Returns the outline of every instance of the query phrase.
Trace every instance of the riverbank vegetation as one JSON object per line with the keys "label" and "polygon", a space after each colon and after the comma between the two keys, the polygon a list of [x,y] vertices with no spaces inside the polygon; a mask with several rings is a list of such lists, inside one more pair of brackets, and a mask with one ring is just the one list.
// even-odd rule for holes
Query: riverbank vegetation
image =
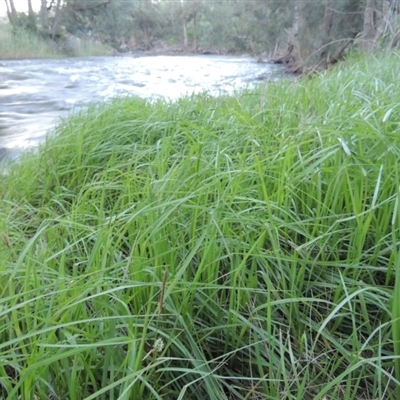
{"label": "riverbank vegetation", "polygon": [[22,28],[14,28],[9,24],[0,21],[0,59],[14,59],[37,58],[63,57],[68,56],[92,56],[112,54],[112,51],[110,47],[97,42],[86,39],[80,39],[71,36],[61,44],[56,43],[39,35],[32,34],[30,31]]}
{"label": "riverbank vegetation", "polygon": [[229,97],[214,98],[204,94],[170,102],[127,98],[96,106],[63,122],[37,153],[24,155],[18,163],[10,164],[0,183],[1,206],[0,211],[0,397],[5,399],[28,398],[85,399],[256,399],[371,400],[400,398],[400,292],[399,91],[395,89],[400,70],[399,53],[352,58],[344,66],[301,81],[283,81]]}
{"label": "riverbank vegetation", "polygon": [[[14,0],[6,0],[9,22],[15,28],[22,29],[53,42],[61,49],[76,40],[89,40],[110,46],[117,52],[135,52],[139,51],[173,53],[189,52],[209,54],[224,54],[231,53],[250,54],[261,59],[271,59],[288,64],[293,71],[299,72],[312,68],[323,69],[335,63],[352,47],[361,48],[369,51],[384,47],[397,48],[400,42],[400,0],[317,0],[313,1],[297,0],[238,1],[230,0],[220,2],[199,0],[165,1],[124,1],[94,0],[42,1],[38,13],[32,7],[31,0],[20,1],[17,6]],[[20,12],[24,3],[29,12]]]}
{"label": "riverbank vegetation", "polygon": [[36,36],[31,34],[27,31],[21,30],[18,32],[13,30],[11,26],[4,23],[0,23],[0,53],[2,59],[36,58],[42,58],[51,57],[56,55],[53,48],[43,40]]}

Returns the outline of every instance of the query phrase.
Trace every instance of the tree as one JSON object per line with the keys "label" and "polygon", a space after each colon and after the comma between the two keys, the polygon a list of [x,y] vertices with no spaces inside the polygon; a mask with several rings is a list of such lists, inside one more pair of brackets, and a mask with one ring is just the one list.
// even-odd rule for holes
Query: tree
{"label": "tree", "polygon": [[137,30],[139,27],[142,44],[147,51],[153,47],[154,32],[157,27],[159,23],[159,17],[157,5],[150,0],[142,0],[135,2],[131,14],[133,29]]}
{"label": "tree", "polygon": [[13,26],[37,32],[54,40],[61,41],[72,35],[81,38],[86,36],[110,45],[120,51],[138,47],[148,50],[156,44],[167,45],[179,45],[180,49],[248,52],[259,56],[289,50],[276,60],[290,63],[295,71],[311,65],[327,66],[338,60],[349,44],[354,44],[366,50],[371,50],[381,43],[394,47],[400,45],[400,29],[399,24],[400,0],[226,0],[222,1],[188,0],[168,1],[154,0],[42,0],[38,15],[32,9],[33,0],[27,0],[28,16],[15,10],[15,0],[5,0],[8,17]]}
{"label": "tree", "polygon": [[362,47],[366,50],[370,50],[374,47],[375,43],[374,43],[376,36],[376,31],[374,22],[375,18],[376,11],[375,6],[375,0],[366,0],[366,4],[364,12],[364,20],[362,38],[363,42],[362,43]]}
{"label": "tree", "polygon": [[304,4],[304,0],[295,0],[294,5],[294,15],[293,30],[293,34],[294,36],[298,36],[300,32],[304,31],[305,25]]}
{"label": "tree", "polygon": [[34,13],[31,0],[28,0],[28,15],[30,16],[34,16]]}
{"label": "tree", "polygon": [[41,6],[39,14],[41,26],[42,26],[42,32],[44,33],[48,33],[48,16],[47,1],[45,0],[41,0]]}
{"label": "tree", "polygon": [[17,13],[13,0],[5,0],[6,7],[7,13],[8,18],[11,24],[14,25],[16,20],[17,20]]}
{"label": "tree", "polygon": [[[62,14],[62,23],[59,25],[63,25],[68,33],[80,37],[89,36],[101,41],[116,44],[121,31],[116,14],[116,8],[123,7],[124,3],[120,2],[112,2],[109,0],[64,0],[63,5],[59,12]],[[123,20],[124,12],[118,13]]]}
{"label": "tree", "polygon": [[400,0],[390,0],[385,13],[384,14],[384,20],[385,24],[383,32],[383,35],[390,38],[390,48],[397,48],[400,43],[400,27],[395,25],[395,16],[400,13]]}
{"label": "tree", "polygon": [[[189,46],[188,27],[188,25],[192,20],[196,18],[196,5],[194,1],[186,0],[187,1],[184,0],[180,2],[181,6],[181,17],[183,33],[183,46],[186,50]],[[195,33],[196,39],[197,42],[197,32]]]}
{"label": "tree", "polygon": [[57,0],[56,8],[55,9],[54,14],[54,18],[51,29],[50,34],[51,38],[54,40],[61,27],[62,18],[61,17],[62,13],[61,4],[61,0]]}
{"label": "tree", "polygon": [[28,0],[28,15],[27,22],[25,28],[30,31],[32,32],[36,32],[37,30],[37,20],[36,15],[33,9],[31,0]]}
{"label": "tree", "polygon": [[[331,34],[333,24],[334,16],[334,11],[333,7],[334,5],[334,1],[332,0],[326,0],[325,5],[325,10],[323,19],[322,23],[321,36],[321,40],[320,45],[322,48],[328,45]],[[327,52],[324,48],[323,51],[325,55]]]}

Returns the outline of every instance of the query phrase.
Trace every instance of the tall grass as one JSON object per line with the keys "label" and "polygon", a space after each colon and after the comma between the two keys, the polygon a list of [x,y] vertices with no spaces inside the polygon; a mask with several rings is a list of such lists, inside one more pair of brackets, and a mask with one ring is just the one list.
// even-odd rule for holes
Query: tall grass
{"label": "tall grass", "polygon": [[97,42],[85,39],[81,40],[77,38],[65,40],[65,44],[47,40],[40,36],[23,29],[12,28],[10,24],[0,21],[0,59],[43,58],[69,56],[94,56],[107,55],[111,54],[110,48]]}
{"label": "tall grass", "polygon": [[172,102],[125,98],[94,107],[65,121],[37,154],[27,155],[9,168],[1,183],[0,231],[4,235],[0,250],[0,388],[2,398],[115,399],[399,399],[400,368],[399,329],[399,172],[400,94],[395,86],[400,72],[398,53],[375,58],[355,58],[337,70],[297,82],[281,82],[230,97],[193,96]]}
{"label": "tall grass", "polygon": [[53,57],[57,55],[55,50],[50,43],[35,35],[22,29],[13,30],[11,25],[0,21],[0,59],[9,59],[32,58],[40,58]]}

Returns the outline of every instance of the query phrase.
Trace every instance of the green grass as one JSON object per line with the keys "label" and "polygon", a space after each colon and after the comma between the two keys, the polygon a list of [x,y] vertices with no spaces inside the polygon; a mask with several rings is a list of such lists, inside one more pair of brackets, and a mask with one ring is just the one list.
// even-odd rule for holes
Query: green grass
{"label": "green grass", "polygon": [[126,98],[98,105],[65,121],[37,154],[27,154],[16,164],[11,164],[0,184],[0,231],[4,237],[0,247],[0,397],[7,399],[25,398],[90,399],[283,399],[346,400],[399,399],[400,365],[399,157],[400,99],[397,83],[400,72],[399,53],[370,57],[353,57],[340,67],[313,78],[296,82],[284,81],[230,97],[193,96],[172,103]]}
{"label": "green grass", "polygon": [[31,33],[21,30],[13,30],[11,25],[2,22],[0,25],[0,59],[9,59],[32,58],[45,58],[58,56],[55,50],[48,42]]}
{"label": "green grass", "polygon": [[10,24],[0,21],[0,59],[44,58],[72,56],[94,56],[109,55],[111,52],[109,48],[99,43],[83,39],[81,40],[76,38],[67,40],[64,45],[55,43],[50,40],[46,40],[41,37],[23,29],[12,29]]}

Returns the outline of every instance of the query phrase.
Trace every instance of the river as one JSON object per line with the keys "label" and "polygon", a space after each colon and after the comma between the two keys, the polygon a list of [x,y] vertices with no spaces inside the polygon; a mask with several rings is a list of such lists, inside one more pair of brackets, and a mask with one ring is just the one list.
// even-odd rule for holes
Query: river
{"label": "river", "polygon": [[232,92],[239,89],[253,87],[263,81],[280,79],[284,73],[283,66],[257,62],[253,59],[245,57],[218,56],[148,56],[146,57],[99,57],[0,61],[0,159],[17,157],[24,149],[36,146],[45,139],[47,132],[70,113],[85,107],[90,103],[107,100],[117,96],[130,94],[146,98],[162,98],[175,99],[183,95],[205,91],[215,95]]}

